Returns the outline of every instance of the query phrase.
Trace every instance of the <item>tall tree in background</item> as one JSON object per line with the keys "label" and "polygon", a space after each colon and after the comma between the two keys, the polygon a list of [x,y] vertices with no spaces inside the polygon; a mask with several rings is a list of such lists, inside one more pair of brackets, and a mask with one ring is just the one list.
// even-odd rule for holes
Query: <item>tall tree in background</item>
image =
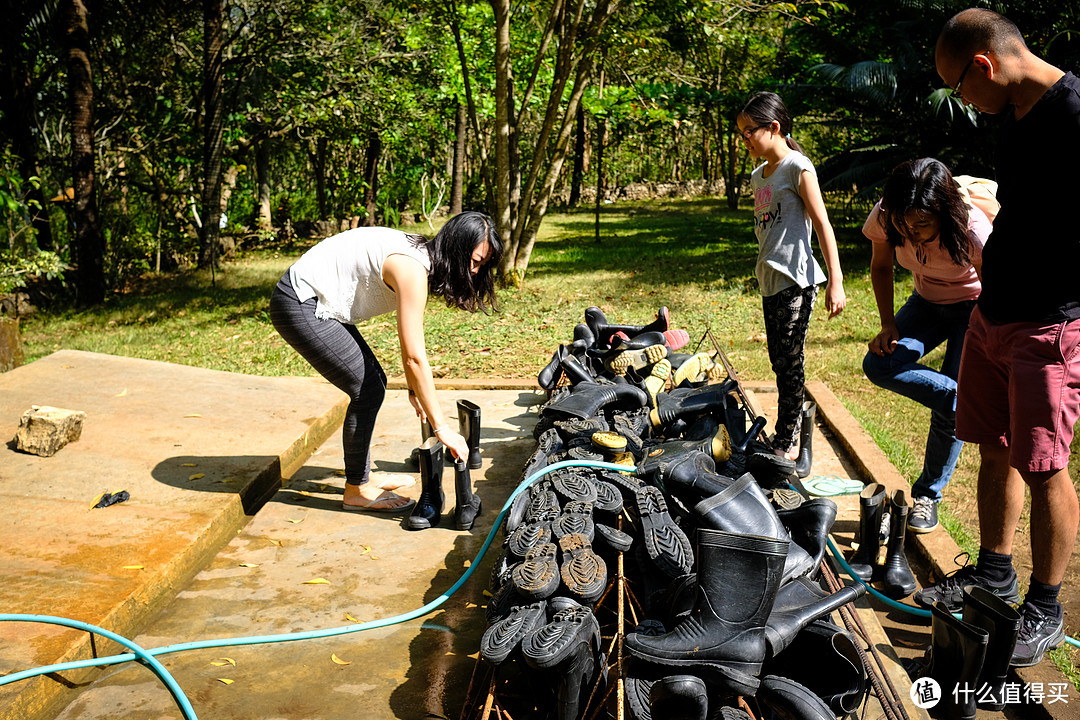
{"label": "tall tree in background", "polygon": [[[587,16],[585,0],[554,0],[542,22],[535,23],[544,29],[534,45],[534,53],[527,63],[527,81],[519,101],[515,94],[511,58],[510,0],[490,0],[495,16],[496,98],[496,223],[507,244],[499,269],[503,284],[518,285],[524,276],[538,232],[562,169],[580,102],[591,75],[593,58],[606,23],[620,6],[619,0],[599,0]],[[540,89],[543,114],[538,114],[539,126],[527,133],[522,132],[521,123],[528,121],[532,97],[543,81],[547,86]],[[531,158],[528,177],[522,175],[519,157]],[[554,67],[542,76],[541,69],[550,62],[549,49],[554,56]]]}
{"label": "tall tree in background", "polygon": [[221,201],[221,173],[223,149],[223,109],[222,86],[223,81],[222,48],[222,0],[203,0],[204,22],[203,76],[204,128],[202,207],[202,222],[198,264],[201,269],[217,265],[217,251],[220,235]]}
{"label": "tall tree in background", "polygon": [[77,259],[77,290],[79,302],[85,305],[99,304],[104,300],[106,288],[104,270],[105,241],[99,227],[95,180],[94,133],[94,90],[90,61],[90,35],[87,9],[82,0],[64,0],[60,16],[67,70],[71,129],[72,171],[74,193],[73,210]]}

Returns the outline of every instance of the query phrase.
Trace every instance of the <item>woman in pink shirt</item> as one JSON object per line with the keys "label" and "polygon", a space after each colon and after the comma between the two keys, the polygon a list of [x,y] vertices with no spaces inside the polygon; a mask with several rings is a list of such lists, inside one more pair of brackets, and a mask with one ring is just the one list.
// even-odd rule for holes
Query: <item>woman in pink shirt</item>
{"label": "woman in pink shirt", "polygon": [[[908,518],[908,530],[927,533],[938,526],[937,505],[954,469],[963,444],[955,435],[956,382],[968,319],[982,288],[979,277],[982,248],[991,230],[991,222],[983,211],[971,204],[945,164],[929,157],[898,165],[887,179],[882,197],[865,222],[862,232],[873,242],[871,277],[882,330],[871,340],[862,366],[866,375],[875,384],[915,400],[932,411],[922,473],[912,487],[913,506]],[[893,310],[893,259],[913,274],[914,291],[898,312]],[[945,342],[946,348],[940,371],[920,362],[924,356]]]}

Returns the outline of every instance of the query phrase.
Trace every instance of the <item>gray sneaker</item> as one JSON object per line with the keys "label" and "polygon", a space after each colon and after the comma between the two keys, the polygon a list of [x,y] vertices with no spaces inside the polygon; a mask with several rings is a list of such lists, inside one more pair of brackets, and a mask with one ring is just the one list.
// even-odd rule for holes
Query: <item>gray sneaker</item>
{"label": "gray sneaker", "polygon": [[1029,667],[1041,662],[1047,650],[1057,647],[1065,640],[1063,624],[1063,615],[1052,617],[1046,615],[1032,605],[1025,602],[1019,609],[1021,617],[1021,625],[1011,662],[1011,667]]}
{"label": "gray sneaker", "polygon": [[908,518],[907,526],[909,531],[919,534],[929,532],[937,528],[939,524],[937,510],[937,503],[929,497],[915,497]]}
{"label": "gray sneaker", "polygon": [[1009,604],[1015,604],[1021,601],[1015,572],[1009,581],[1002,585],[993,585],[977,573],[977,567],[973,565],[965,565],[936,583],[914,593],[913,599],[920,606],[930,608],[937,602],[942,602],[950,613],[958,613],[962,611],[963,603],[963,587],[970,585],[979,585]]}

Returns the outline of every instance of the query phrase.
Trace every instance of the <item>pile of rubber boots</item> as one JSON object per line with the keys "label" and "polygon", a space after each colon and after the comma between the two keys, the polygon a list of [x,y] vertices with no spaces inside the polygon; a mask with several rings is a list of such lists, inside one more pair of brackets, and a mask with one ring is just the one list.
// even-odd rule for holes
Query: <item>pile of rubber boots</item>
{"label": "pile of rubber boots", "polygon": [[[606,697],[616,632],[623,633],[625,698],[636,719],[740,717],[739,698],[791,718],[831,718],[855,711],[867,685],[855,638],[831,620],[831,613],[864,592],[859,583],[829,594],[818,579],[828,535],[836,516],[836,504],[825,498],[808,498],[792,489],[794,462],[775,456],[760,434],[762,424],[740,400],[736,384],[706,354],[674,357],[686,334],[672,329],[664,307],[649,326],[611,325],[598,308],[588,308],[570,343],[561,346],[537,379],[550,392],[535,429],[537,444],[521,479],[534,481],[516,496],[503,525],[503,549],[492,570],[481,657],[496,667],[497,687],[523,677],[529,692],[527,714],[541,708],[562,720],[578,718],[591,700]],[[618,628],[612,577],[621,560],[635,624]],[[551,465],[566,461],[581,463],[544,472]],[[609,466],[627,465],[626,473]]]}

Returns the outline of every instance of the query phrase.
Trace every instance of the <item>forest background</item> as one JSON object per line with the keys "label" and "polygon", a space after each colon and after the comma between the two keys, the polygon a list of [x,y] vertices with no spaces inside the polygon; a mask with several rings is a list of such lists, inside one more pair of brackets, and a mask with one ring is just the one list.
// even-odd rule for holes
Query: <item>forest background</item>
{"label": "forest background", "polygon": [[[450,214],[472,208],[492,214],[509,246],[501,267],[504,310],[488,320],[430,308],[433,364],[448,377],[533,376],[590,305],[601,305],[617,322],[648,322],[661,304],[696,338],[712,327],[745,377],[768,381],[753,267],[754,242],[744,201],[750,162],[736,132],[733,115],[753,91],[780,92],[795,119],[794,135],[815,163],[840,242],[851,307],[838,321],[814,320],[808,375],[827,381],[910,481],[918,475],[927,420],[920,408],[870,386],[858,370],[861,357],[878,324],[868,277],[869,251],[858,230],[890,169],[905,159],[933,155],[959,173],[992,178],[996,118],[979,116],[953,99],[933,70],[933,44],[944,20],[970,4],[991,7],[1016,21],[1034,51],[1063,69],[1080,69],[1080,7],[1074,3],[893,0],[770,2],[695,0],[488,0],[201,0],[0,0],[0,224],[7,232],[0,249],[0,310],[21,320],[29,361],[65,346],[262,374],[310,373],[275,335],[265,316],[270,287],[290,261],[317,239],[350,226],[383,224],[431,233]],[[946,499],[946,523],[965,548],[973,550],[975,452],[968,447]],[[378,318],[363,329],[393,375],[392,327]],[[1080,575],[1072,569],[1066,582],[1080,610]],[[896,289],[899,304],[911,287],[901,280]]]}

